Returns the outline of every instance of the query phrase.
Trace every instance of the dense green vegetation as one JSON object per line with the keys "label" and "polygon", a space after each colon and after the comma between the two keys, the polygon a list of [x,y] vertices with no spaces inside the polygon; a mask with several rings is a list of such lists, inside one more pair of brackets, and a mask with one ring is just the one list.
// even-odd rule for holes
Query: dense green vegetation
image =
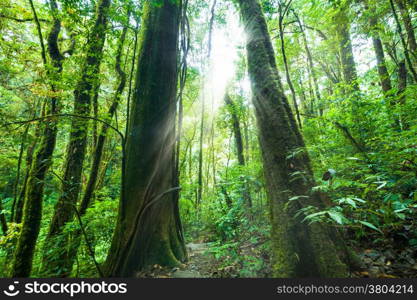
{"label": "dense green vegetation", "polygon": [[415,31],[417,23],[417,2],[413,0],[112,0],[2,0],[0,7],[0,218],[0,277],[92,277],[117,276],[161,277],[174,276],[173,270],[196,266],[200,275],[208,277],[417,277],[417,45]]}

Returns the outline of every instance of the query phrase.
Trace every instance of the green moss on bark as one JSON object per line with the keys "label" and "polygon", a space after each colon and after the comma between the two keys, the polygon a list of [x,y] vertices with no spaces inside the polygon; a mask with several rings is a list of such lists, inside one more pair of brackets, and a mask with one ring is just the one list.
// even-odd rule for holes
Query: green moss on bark
{"label": "green moss on bark", "polygon": [[150,0],[145,2],[139,46],[139,54],[135,93],[133,99],[128,130],[124,176],[118,221],[105,265],[106,276],[132,276],[151,265],[157,264],[167,266],[177,265],[186,255],[175,231],[177,227],[174,208],[175,197],[173,187],[174,181],[175,118],[177,79],[177,49],[179,25],[179,4],[173,1],[165,0],[159,5],[153,5]]}
{"label": "green moss on bark", "polygon": [[[304,150],[298,156],[290,155],[296,150],[304,147],[304,142],[282,88],[275,61],[267,26],[260,6],[257,0],[239,0],[240,10],[247,34],[247,41],[248,69],[251,80],[253,95],[253,100],[257,122],[269,202],[270,206],[272,230],[273,271],[275,277],[344,277],[348,275],[348,268],[341,260],[336,246],[340,241],[332,239],[324,227],[318,224],[309,225],[303,222],[301,216],[295,217],[296,212],[309,204],[321,208],[325,206],[318,195],[310,192],[315,185],[308,155]],[[289,201],[292,196],[303,196],[300,201]]]}

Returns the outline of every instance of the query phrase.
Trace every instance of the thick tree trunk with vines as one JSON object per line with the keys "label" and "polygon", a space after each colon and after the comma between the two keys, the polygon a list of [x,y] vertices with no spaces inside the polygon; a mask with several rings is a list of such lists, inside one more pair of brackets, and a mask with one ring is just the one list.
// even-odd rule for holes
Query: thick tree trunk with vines
{"label": "thick tree trunk with vines", "polygon": [[156,264],[166,266],[178,265],[185,257],[184,248],[178,236],[175,215],[175,193],[178,188],[173,186],[173,173],[175,166],[174,156],[175,146],[175,113],[176,107],[178,40],[180,7],[171,0],[163,0],[160,6],[152,5],[149,1],[145,2],[140,42],[135,94],[133,99],[126,145],[126,164],[118,220],[111,246],[105,264],[105,275],[113,277],[132,277],[139,271]]}

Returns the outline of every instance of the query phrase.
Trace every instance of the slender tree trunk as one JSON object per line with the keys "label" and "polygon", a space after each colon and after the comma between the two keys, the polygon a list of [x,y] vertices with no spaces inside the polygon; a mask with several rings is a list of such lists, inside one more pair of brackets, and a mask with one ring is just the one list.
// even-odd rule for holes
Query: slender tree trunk
{"label": "slender tree trunk", "polygon": [[[203,80],[202,87],[203,87],[201,91],[202,107],[201,113],[200,130],[199,150],[198,165],[198,176],[197,191],[196,208],[198,209],[201,203],[203,190],[203,175],[202,177],[203,169],[203,146],[204,132],[205,110],[205,103],[204,86],[205,82]],[[213,0],[211,8],[211,16],[209,21],[208,44],[207,59],[207,63],[210,63],[211,52],[212,34],[214,22],[215,13],[215,9],[217,0]]]}
{"label": "slender tree trunk", "polygon": [[350,32],[350,22],[347,15],[346,8],[340,7],[337,14],[335,18],[335,24],[337,27],[338,36],[338,40],[340,47],[340,55],[343,75],[346,84],[350,85],[351,88],[355,91],[359,91],[359,86],[357,73],[356,66],[354,58],[351,39]]}
{"label": "slender tree trunk", "polygon": [[[241,132],[239,116],[238,115],[237,108],[235,104],[227,92],[224,98],[230,114],[232,118],[232,128],[235,141],[236,149],[236,153],[238,158],[238,162],[240,166],[244,167],[246,165],[245,161],[244,152],[243,141]],[[245,178],[242,178],[242,192],[245,203],[250,210],[252,207],[252,199],[250,194],[250,190]],[[251,213],[249,210],[249,215]]]}
{"label": "slender tree trunk", "polygon": [[[370,11],[371,16],[369,20],[370,27],[374,50],[377,62],[378,73],[382,90],[385,95],[392,89],[392,86],[389,74],[387,69],[386,64],[383,46],[378,30],[378,21],[375,11]],[[365,2],[365,9],[369,11],[368,3]],[[376,7],[372,7],[372,10],[375,8]]]}
{"label": "slender tree trunk", "polygon": [[136,86],[129,123],[129,135],[127,136],[126,149],[125,177],[119,211],[118,221],[105,265],[106,276],[129,277],[146,268],[155,264],[166,266],[176,265],[185,258],[184,248],[177,236],[174,211],[174,193],[179,187],[173,187],[173,177],[175,142],[175,121],[177,78],[178,39],[180,6],[169,0],[164,0],[157,6],[148,1],[145,2],[140,42]]}
{"label": "slender tree trunk", "polygon": [[[405,92],[407,87],[407,68],[405,60],[401,60],[399,64],[398,69],[398,86],[397,97],[398,97],[396,101],[392,101],[391,104],[402,106],[406,103],[406,96]],[[409,125],[407,121],[402,118],[402,114],[400,113],[396,118],[395,122],[397,127],[400,129],[406,130],[409,129]],[[401,111],[401,108],[399,108],[399,111]]]}
{"label": "slender tree trunk", "polygon": [[[27,277],[31,274],[32,263],[35,247],[39,232],[42,213],[42,206],[44,183],[46,174],[48,169],[52,163],[52,156],[55,148],[57,131],[57,119],[50,119],[43,124],[43,133],[38,147],[35,151],[26,186],[23,210],[23,216],[21,233],[16,248],[12,264],[11,277]],[[47,66],[46,53],[38,19],[32,1],[30,1],[37,27],[42,50],[42,57],[50,83],[53,92],[58,92],[55,83],[59,81],[62,71],[62,62],[63,58],[58,47],[58,38],[61,28],[61,23],[58,17],[58,8],[55,0],[51,0],[50,5],[53,18],[53,22],[51,30],[48,36],[48,52],[53,69]],[[49,106],[47,110],[47,114],[57,114],[59,110],[58,97],[54,96],[49,99]]]}
{"label": "slender tree trunk", "polygon": [[281,47],[281,51],[285,68],[285,71],[287,83],[290,89],[293,101],[293,104],[298,124],[299,127],[302,128],[302,124],[299,109],[298,107],[296,93],[292,82],[288,64],[288,60],[287,58],[285,46],[284,31],[283,23],[285,15],[284,16],[285,13],[281,10],[285,8],[281,6],[280,7],[279,28]]}
{"label": "slender tree trunk", "polygon": [[407,36],[408,45],[410,52],[413,57],[415,63],[417,63],[417,44],[413,25],[408,9],[406,2],[403,0],[396,0],[404,26]]}
{"label": "slender tree trunk", "polygon": [[[272,47],[265,19],[257,0],[239,0],[240,11],[247,34],[247,41],[248,69],[252,84],[253,100],[258,127],[271,214],[273,254],[273,272],[276,277],[310,277],[314,276],[329,277],[343,277],[348,275],[348,269],[339,256],[338,243],[343,241],[332,236],[325,227],[318,223],[308,224],[302,222],[302,217],[294,217],[295,212],[308,205],[313,205],[320,208],[324,207],[323,201],[311,189],[315,185],[308,155],[305,151],[298,155],[289,157],[290,152],[305,146],[296,124],[292,121],[291,111],[287,109],[288,101],[283,92],[275,65]],[[290,197],[298,197],[299,200],[289,202]],[[300,178],[294,174],[303,174]]]}
{"label": "slender tree trunk", "polygon": [[[8,226],[6,218],[4,213],[0,213],[0,219],[1,227],[3,234],[3,235],[7,235],[8,230]],[[3,209],[3,205],[1,200],[0,202],[0,211],[4,210]]]}
{"label": "slender tree trunk", "polygon": [[[104,148],[107,138],[109,127],[107,124],[102,124],[101,128],[98,134],[94,154],[93,152],[92,163],[88,179],[84,194],[78,209],[78,213],[80,217],[84,216],[88,209],[91,205],[93,194],[96,190],[99,177],[99,171],[101,167]],[[111,122],[119,104],[126,84],[126,73],[122,70],[121,61],[128,27],[125,25],[122,31],[117,50],[115,67],[118,78],[118,82],[112,103],[107,114],[107,121]],[[61,268],[68,270],[68,275],[71,271],[81,240],[82,230],[78,229],[71,234],[71,236],[67,236],[66,259],[60,262]],[[127,14],[127,18],[129,21],[130,13],[130,9]]]}
{"label": "slender tree trunk", "polygon": [[411,59],[409,53],[406,40],[405,40],[402,32],[402,28],[396,9],[394,4],[394,0],[389,0],[391,9],[392,12],[395,20],[397,31],[400,37],[401,42],[403,47],[405,60],[407,62],[408,68],[410,71],[415,82],[417,83],[417,74],[416,70],[415,70]]}
{"label": "slender tree trunk", "polygon": [[321,96],[319,88],[317,76],[316,72],[314,68],[313,57],[307,40],[307,36],[298,14],[296,14],[294,10],[293,13],[296,19],[300,29],[303,40],[304,46],[305,51],[307,55],[308,65],[309,70],[313,81],[315,93],[315,96],[317,100],[317,104],[319,109],[320,114],[322,114],[323,108],[322,110]]}
{"label": "slender tree trunk", "polygon": [[372,39],[377,62],[378,73],[382,90],[385,94],[391,90],[392,88],[390,77],[386,66],[384,53],[383,46],[381,40],[378,35],[375,34]]}
{"label": "slender tree trunk", "polygon": [[[80,205],[79,210],[80,215],[84,215],[87,209],[90,205],[92,196],[95,189],[98,176],[98,172],[100,168],[104,147],[106,140],[109,127],[107,124],[103,124],[99,133],[93,157],[91,170],[90,171],[88,182],[86,186],[85,192]],[[116,64],[115,68],[119,79],[119,82],[111,105],[107,114],[107,120],[111,121],[120,103],[122,94],[124,90],[126,83],[126,75],[121,66],[121,59],[122,55],[128,27],[125,25],[123,29],[122,34],[120,38],[119,44],[116,56]],[[128,14],[128,20],[130,15],[130,11]]]}
{"label": "slender tree trunk", "polygon": [[[87,143],[88,123],[88,119],[80,118],[73,118],[71,121],[71,129],[65,164],[61,195],[57,202],[44,245],[44,253],[41,273],[46,276],[52,276],[56,277],[67,276],[70,270],[61,267],[61,263],[66,260],[65,239],[58,238],[67,222],[72,221],[81,185],[81,176]],[[111,0],[100,0],[97,4],[95,19],[95,23],[92,29],[90,38],[87,44],[86,55],[82,67],[81,76],[76,86],[74,93],[74,105],[73,114],[83,116],[88,116],[90,111],[92,91],[97,82],[99,72],[106,32],[108,11],[110,6]]]}
{"label": "slender tree trunk", "polygon": [[[98,118],[98,101],[100,93],[100,82],[96,82],[94,85],[93,89],[92,104],[93,112],[93,116],[94,118]],[[92,144],[92,148],[95,149],[97,145],[98,137],[98,126],[97,122],[93,122],[92,130],[93,136]]]}
{"label": "slender tree trunk", "polygon": [[[34,152],[37,143],[35,139],[28,148],[26,152],[26,172],[22,187],[20,193],[19,197],[16,204],[14,216],[13,221],[17,223],[21,223],[23,214],[23,210],[24,200],[26,192],[27,184],[29,177],[30,173],[30,169],[32,164]],[[36,127],[35,136],[39,135],[40,130],[39,126]]]}
{"label": "slender tree trunk", "polygon": [[25,130],[22,137],[22,141],[20,145],[17,168],[16,177],[14,185],[13,197],[13,201],[11,209],[10,221],[13,222],[14,220],[16,207],[19,197],[18,193],[21,174],[21,168],[23,157],[24,149],[30,125],[28,125],[30,124],[26,125]]}

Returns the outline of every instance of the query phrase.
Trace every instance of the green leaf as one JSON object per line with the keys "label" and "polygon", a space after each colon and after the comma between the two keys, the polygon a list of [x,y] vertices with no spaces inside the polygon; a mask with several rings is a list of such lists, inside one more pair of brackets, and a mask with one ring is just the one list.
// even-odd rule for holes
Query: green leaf
{"label": "green leaf", "polygon": [[362,199],[354,197],[353,199],[358,202],[362,203],[366,203],[366,201]]}
{"label": "green leaf", "polygon": [[306,216],[303,220],[303,222],[307,220],[310,220],[316,217],[323,215],[327,213],[327,211],[319,211],[321,212],[317,212]]}
{"label": "green leaf", "polygon": [[348,220],[343,216],[344,215],[338,212],[328,211],[328,213],[329,217],[335,221],[336,223],[341,225],[345,223],[345,220]]}
{"label": "green leaf", "polygon": [[340,204],[344,203],[348,204],[354,208],[358,207],[357,206],[356,203],[353,199],[349,198],[340,198],[339,200],[338,198],[338,203]]}
{"label": "green leaf", "polygon": [[381,230],[374,225],[368,222],[364,221],[359,221],[359,223],[361,223],[363,225],[368,227],[381,233],[384,233]]}

